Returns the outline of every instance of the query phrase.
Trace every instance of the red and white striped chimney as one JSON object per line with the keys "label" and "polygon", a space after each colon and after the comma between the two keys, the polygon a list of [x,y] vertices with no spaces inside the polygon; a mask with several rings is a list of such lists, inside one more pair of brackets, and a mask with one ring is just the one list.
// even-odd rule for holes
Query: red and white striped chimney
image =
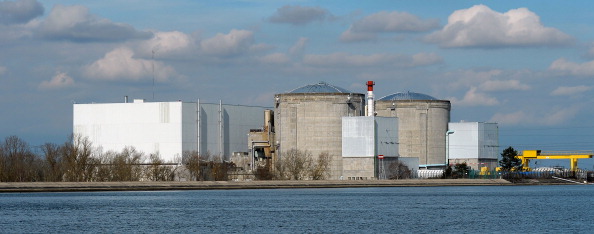
{"label": "red and white striped chimney", "polygon": [[376,84],[372,81],[368,81],[367,84],[368,89],[367,94],[367,116],[375,116],[374,100],[373,91],[373,86]]}

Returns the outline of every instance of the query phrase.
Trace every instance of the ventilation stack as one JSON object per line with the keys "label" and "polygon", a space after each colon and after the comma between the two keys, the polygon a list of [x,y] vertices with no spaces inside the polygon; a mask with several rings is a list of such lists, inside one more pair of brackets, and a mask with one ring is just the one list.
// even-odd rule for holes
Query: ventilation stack
{"label": "ventilation stack", "polygon": [[372,81],[368,81],[367,84],[368,91],[367,92],[367,116],[375,116],[375,110],[374,105],[375,105],[374,101],[373,90],[373,86],[376,84]]}

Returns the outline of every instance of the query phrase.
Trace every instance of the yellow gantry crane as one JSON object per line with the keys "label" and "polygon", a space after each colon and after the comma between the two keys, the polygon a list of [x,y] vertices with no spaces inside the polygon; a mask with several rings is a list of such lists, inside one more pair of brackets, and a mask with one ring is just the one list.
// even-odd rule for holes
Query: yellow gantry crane
{"label": "yellow gantry crane", "polygon": [[521,160],[524,171],[529,171],[531,170],[529,166],[529,161],[533,159],[570,159],[570,170],[575,172],[578,168],[578,159],[592,158],[593,154],[593,151],[552,151],[530,150],[524,150],[522,155],[515,156]]}

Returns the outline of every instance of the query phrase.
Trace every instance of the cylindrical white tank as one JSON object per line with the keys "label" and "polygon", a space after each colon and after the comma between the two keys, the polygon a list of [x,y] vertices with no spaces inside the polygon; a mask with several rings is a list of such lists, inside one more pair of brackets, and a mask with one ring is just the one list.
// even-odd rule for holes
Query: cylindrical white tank
{"label": "cylindrical white tank", "polygon": [[342,173],[342,116],[364,116],[364,109],[365,95],[360,93],[353,93],[345,89],[322,82],[316,84],[306,85],[285,93],[275,95],[275,103],[274,118],[276,138],[278,145],[277,152],[281,152],[278,157],[282,159],[283,152],[294,149],[310,152],[315,160],[322,152],[328,152],[332,159],[330,171],[330,179],[338,179]]}
{"label": "cylindrical white tank", "polygon": [[402,92],[389,95],[376,100],[376,110],[377,116],[392,117],[398,117],[399,121],[398,131],[399,133],[399,155],[403,157],[418,157],[420,166],[426,165],[427,166],[436,165],[445,163],[446,148],[445,147],[446,134],[450,117],[451,103],[447,100],[440,100],[425,94],[410,92]]}

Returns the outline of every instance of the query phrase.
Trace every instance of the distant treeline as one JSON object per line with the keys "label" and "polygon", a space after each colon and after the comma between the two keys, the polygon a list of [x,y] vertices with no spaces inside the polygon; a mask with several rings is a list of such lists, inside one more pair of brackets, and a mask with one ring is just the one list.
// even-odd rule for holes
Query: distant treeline
{"label": "distant treeline", "polygon": [[[73,134],[66,142],[60,145],[52,143],[47,143],[39,146],[39,150],[34,150],[27,142],[16,136],[8,136],[0,144],[0,182],[96,182],[119,181],[173,181],[177,180],[192,181],[223,181],[233,179],[240,175],[245,179],[266,180],[321,180],[328,179],[330,175],[331,156],[326,151],[314,158],[309,151],[293,149],[283,152],[283,157],[278,159],[274,162],[269,161],[264,165],[259,166],[253,171],[246,171],[238,167],[234,163],[211,157],[209,153],[202,155],[194,151],[184,152],[182,156],[174,162],[166,162],[157,154],[146,155],[132,147],[126,147],[120,152],[109,151],[103,152],[94,147],[88,138]],[[413,177],[411,170],[399,161],[388,166],[386,179],[404,179]]]}
{"label": "distant treeline", "polygon": [[209,155],[200,155],[196,152],[187,152],[183,154],[184,165],[164,161],[158,154],[145,155],[131,147],[127,147],[120,152],[111,151],[103,153],[95,150],[88,138],[74,135],[69,140],[62,144],[47,143],[40,146],[40,150],[35,151],[28,143],[16,136],[8,136],[0,144],[0,182],[79,182],[102,181],[173,181],[181,177],[185,180],[227,180],[229,171],[236,167],[231,163],[213,160],[208,160]]}

